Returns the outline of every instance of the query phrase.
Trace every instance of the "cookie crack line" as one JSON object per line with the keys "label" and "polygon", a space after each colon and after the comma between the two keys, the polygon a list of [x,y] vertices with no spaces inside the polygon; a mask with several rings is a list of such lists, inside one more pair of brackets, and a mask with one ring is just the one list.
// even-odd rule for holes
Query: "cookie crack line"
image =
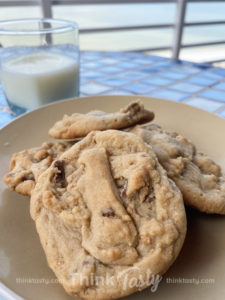
{"label": "cookie crack line", "polygon": [[[82,232],[82,246],[89,251],[92,255],[103,263],[114,264],[119,264],[119,263],[127,265],[134,263],[138,257],[137,253],[134,247],[136,240],[137,233],[133,223],[126,211],[118,199],[118,194],[110,173],[106,152],[104,148],[97,148],[84,151],[78,161],[86,166],[86,174],[80,178],[77,183],[77,187],[82,194],[88,208],[92,213],[90,228],[93,228],[91,233],[89,228],[84,228]],[[109,241],[109,229],[118,233]],[[99,236],[98,231],[97,227],[101,227],[101,232]],[[99,244],[105,250],[101,250],[98,246]],[[120,244],[122,249],[115,246]],[[104,219],[101,217],[107,217]]]}

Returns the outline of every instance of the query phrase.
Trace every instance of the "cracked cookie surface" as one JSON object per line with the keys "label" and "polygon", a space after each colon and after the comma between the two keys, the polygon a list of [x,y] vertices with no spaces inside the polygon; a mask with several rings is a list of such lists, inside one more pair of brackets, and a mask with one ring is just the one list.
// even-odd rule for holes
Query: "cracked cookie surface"
{"label": "cracked cookie surface", "polygon": [[174,180],[174,181],[180,189],[183,195],[185,203],[203,212],[210,213],[225,214],[225,176],[220,167],[207,155],[197,150],[190,140],[175,132],[169,132],[154,124],[139,126],[135,126],[131,131],[139,136],[147,143],[151,145],[158,158],[159,161],[166,170],[169,177]]}
{"label": "cracked cookie surface", "polygon": [[150,111],[144,109],[143,103],[142,105],[140,101],[131,102],[127,107],[123,108],[118,112],[112,113],[108,113],[101,111],[92,111],[86,114],[74,113],[72,116],[64,115],[63,119],[55,123],[49,131],[49,135],[54,138],[63,139],[71,139],[76,138],[83,137],[93,130],[119,129],[131,126],[140,123],[151,121],[154,117],[154,113]]}
{"label": "cracked cookie surface", "polygon": [[[134,134],[113,130],[92,132],[86,137],[61,155],[39,178],[31,197],[31,215],[35,222],[49,265],[59,279],[68,293],[86,299],[113,299],[122,297],[147,287],[157,274],[163,274],[175,260],[182,246],[186,232],[186,217],[181,193],[172,180],[168,179],[165,171],[161,166],[151,148]],[[109,283],[106,278],[110,278]]]}
{"label": "cracked cookie surface", "polygon": [[37,180],[41,173],[47,169],[51,165],[52,161],[73,145],[73,143],[66,142],[64,143],[58,143],[44,142],[41,147],[36,147],[24,150],[13,154],[10,163],[9,172],[4,177],[4,182],[6,183],[10,190],[15,191],[21,194],[30,196],[33,189]]}

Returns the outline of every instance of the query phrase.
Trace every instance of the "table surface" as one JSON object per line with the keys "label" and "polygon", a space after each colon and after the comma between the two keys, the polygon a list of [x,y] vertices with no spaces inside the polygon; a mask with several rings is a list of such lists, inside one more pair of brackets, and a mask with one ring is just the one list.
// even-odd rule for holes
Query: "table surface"
{"label": "table surface", "polygon": [[[194,106],[217,114],[225,118],[225,69],[218,68],[205,64],[193,63],[185,61],[175,61],[171,59],[134,52],[105,52],[95,51],[87,52],[85,51],[81,53],[81,75],[80,96],[113,95],[134,95],[136,94],[169,99],[175,101],[186,103]],[[17,117],[11,112],[3,93],[2,87],[0,85],[0,128]]]}

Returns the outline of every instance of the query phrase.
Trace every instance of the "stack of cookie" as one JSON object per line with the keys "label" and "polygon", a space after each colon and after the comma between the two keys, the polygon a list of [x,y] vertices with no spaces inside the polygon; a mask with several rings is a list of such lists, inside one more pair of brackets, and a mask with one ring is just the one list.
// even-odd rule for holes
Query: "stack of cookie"
{"label": "stack of cookie", "polygon": [[35,222],[38,233],[50,267],[54,272],[69,294],[86,299],[116,299],[143,289],[154,283],[156,276],[164,274],[177,257],[182,247],[186,233],[186,218],[184,204],[190,205],[203,212],[225,214],[225,175],[221,173],[221,168],[206,155],[198,151],[190,141],[177,133],[171,133],[154,124],[148,124],[154,119],[154,114],[144,109],[143,105],[138,101],[130,104],[119,112],[110,114],[100,111],[96,111],[85,114],[66,115],[49,130],[49,136],[64,141],[52,143],[45,143],[41,146],[13,154],[10,165],[10,171],[3,179],[10,189],[22,194],[31,196],[30,208],[31,216]]}

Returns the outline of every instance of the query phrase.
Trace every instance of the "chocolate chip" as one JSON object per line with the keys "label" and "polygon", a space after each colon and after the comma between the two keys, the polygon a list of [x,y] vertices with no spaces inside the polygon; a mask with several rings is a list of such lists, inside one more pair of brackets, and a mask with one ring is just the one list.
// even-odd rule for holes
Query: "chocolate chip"
{"label": "chocolate chip", "polygon": [[64,161],[62,160],[58,160],[54,162],[53,166],[58,169],[57,171],[52,178],[52,182],[56,184],[58,187],[62,188],[66,187],[65,171],[64,168]]}
{"label": "chocolate chip", "polygon": [[149,192],[146,196],[145,194],[144,201],[143,202],[149,203],[154,201],[155,200],[155,196],[153,188],[152,189],[151,188]]}
{"label": "chocolate chip", "polygon": [[115,213],[113,209],[111,208],[107,208],[103,210],[102,211],[102,216],[105,217],[114,217],[115,215]]}
{"label": "chocolate chip", "polygon": [[33,173],[29,173],[31,174],[24,175],[22,178],[22,181],[31,180],[35,181],[35,179]]}
{"label": "chocolate chip", "polygon": [[60,169],[58,170],[63,169],[64,171],[64,161],[62,160],[56,160],[53,165],[54,167]]}

